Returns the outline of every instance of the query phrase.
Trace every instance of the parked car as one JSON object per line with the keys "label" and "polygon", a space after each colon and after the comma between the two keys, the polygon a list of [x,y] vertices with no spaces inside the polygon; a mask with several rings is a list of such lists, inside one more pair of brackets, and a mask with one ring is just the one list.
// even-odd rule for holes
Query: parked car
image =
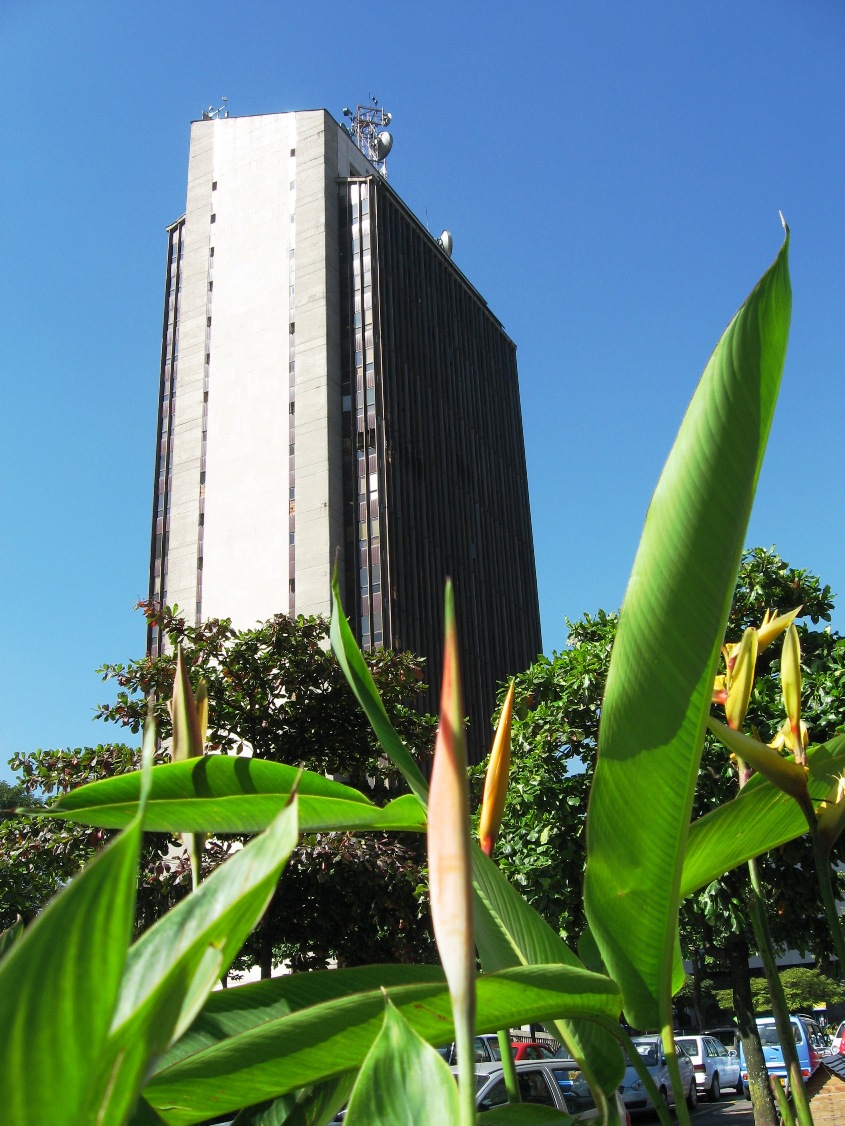
{"label": "parked car", "polygon": [[[527,1059],[534,1060],[554,1058],[556,1053],[552,1048],[545,1044],[536,1041],[514,1042],[511,1045],[512,1056],[517,1060]],[[497,1034],[482,1034],[475,1037],[475,1060],[476,1064],[501,1061],[501,1054]],[[457,1063],[455,1043],[436,1049],[450,1066]]]}
{"label": "parked car", "polygon": [[[517,1061],[515,1065],[522,1102],[548,1106],[572,1115],[579,1114],[587,1121],[599,1116],[587,1084],[580,1069],[574,1059],[554,1058],[540,1061],[525,1060]],[[476,1089],[476,1105],[481,1112],[507,1103],[507,1094],[501,1061],[477,1064],[475,1073]],[[616,1102],[622,1126],[631,1126],[631,1120],[620,1095],[616,1094]],[[344,1122],[346,1111],[344,1107],[334,1119],[332,1126],[339,1126]],[[457,1079],[457,1065],[450,1068]]]}
{"label": "parked car", "polygon": [[[819,1065],[823,1056],[828,1050],[820,1027],[817,1022],[803,1015],[791,1015],[790,1021],[797,1050],[798,1058],[804,1080],[810,1077]],[[774,1017],[761,1017],[756,1021],[763,1049],[764,1056],[769,1073],[781,1077],[785,1082],[787,1078],[787,1068],[784,1062],[783,1051]],[[744,1093],[749,1098],[747,1069],[741,1043],[739,1057]]]}
{"label": "parked car", "polygon": [[717,1040],[729,1049],[733,1048],[738,1054],[739,1032],[737,1026],[721,1026],[723,1027],[708,1028],[703,1030],[702,1034],[711,1036]]}
{"label": "parked car", "polygon": [[[474,1043],[476,1064],[500,1061],[501,1055],[496,1034],[483,1034],[475,1037]],[[457,1063],[455,1042],[437,1049],[440,1054],[450,1066]]]}
{"label": "parked car", "polygon": [[518,1061],[525,1060],[542,1060],[558,1058],[557,1052],[548,1045],[537,1041],[523,1041],[521,1042],[512,1042],[511,1047],[513,1058]]}
{"label": "parked car", "polygon": [[845,1040],[845,1021],[844,1021],[838,1025],[838,1026],[831,1042],[831,1052],[845,1054],[842,1045]]}
{"label": "parked car", "polygon": [[[594,1119],[599,1114],[579,1067],[573,1059],[555,1058],[541,1061],[519,1060],[515,1065],[522,1102],[549,1106],[566,1113],[582,1115],[584,1119]],[[507,1094],[502,1067],[501,1063],[478,1065],[476,1071],[476,1104],[479,1111],[485,1111],[507,1103]],[[617,1093],[616,1098],[621,1124],[630,1126],[630,1118],[621,1096]]]}
{"label": "parked car", "polygon": [[714,1102],[719,1100],[722,1089],[733,1089],[739,1094],[744,1093],[737,1050],[727,1047],[713,1036],[696,1034],[676,1036],[676,1043],[684,1049],[692,1060],[699,1095],[705,1095]]}
{"label": "parked car", "polygon": [[[657,1036],[642,1036],[634,1038],[632,1042],[652,1077],[660,1096],[668,1108],[675,1105],[675,1097],[670,1074],[661,1038]],[[651,1108],[653,1104],[633,1064],[627,1059],[627,1066],[619,1091],[628,1112]],[[686,1051],[676,1043],[675,1049],[678,1057],[683,1096],[689,1108],[694,1110],[698,1100],[696,1078],[692,1061]]]}

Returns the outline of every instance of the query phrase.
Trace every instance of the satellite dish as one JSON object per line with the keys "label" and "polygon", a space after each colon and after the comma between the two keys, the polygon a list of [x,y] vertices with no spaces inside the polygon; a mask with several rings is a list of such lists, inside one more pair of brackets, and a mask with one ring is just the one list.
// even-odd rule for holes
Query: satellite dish
{"label": "satellite dish", "polygon": [[388,131],[384,130],[378,134],[377,138],[376,151],[378,160],[384,160],[391,150],[393,142],[393,137]]}
{"label": "satellite dish", "polygon": [[451,232],[445,229],[438,240],[439,245],[441,246],[447,256],[451,259],[453,246],[453,238]]}

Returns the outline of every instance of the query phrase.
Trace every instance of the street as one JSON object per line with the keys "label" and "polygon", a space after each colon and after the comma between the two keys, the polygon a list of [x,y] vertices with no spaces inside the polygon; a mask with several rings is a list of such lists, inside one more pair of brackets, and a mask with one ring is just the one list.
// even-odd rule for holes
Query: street
{"label": "street", "polygon": [[[715,1104],[702,1099],[691,1116],[694,1126],[753,1126],[754,1120],[751,1102],[740,1096],[723,1094],[722,1098]],[[634,1126],[638,1123],[658,1123],[659,1119],[655,1113],[649,1112],[631,1117]]]}

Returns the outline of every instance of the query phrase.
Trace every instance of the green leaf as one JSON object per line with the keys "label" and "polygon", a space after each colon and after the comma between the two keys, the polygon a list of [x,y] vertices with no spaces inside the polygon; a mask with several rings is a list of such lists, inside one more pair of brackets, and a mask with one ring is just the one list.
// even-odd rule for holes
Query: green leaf
{"label": "green leaf", "polygon": [[132,931],[141,830],[138,820],[84,868],[35,920],[0,965],[0,1103],[4,1120],[17,1126],[38,1126],[58,1120],[81,1125],[95,1122],[103,1088],[102,1068],[107,1055],[106,1042]]}
{"label": "green leaf", "polygon": [[355,1074],[347,1074],[319,1084],[308,1086],[275,1099],[244,1110],[237,1114],[233,1126],[324,1126],[348,1101],[354,1085]]}
{"label": "green leaf", "polygon": [[[492,973],[513,966],[556,962],[581,969],[582,963],[563,941],[512,886],[493,861],[486,857],[479,848],[474,848],[472,857],[475,898],[475,932],[480,961],[485,972]],[[624,1060],[619,1044],[608,1031],[591,1022],[558,1020],[554,1022],[560,1036],[582,1067],[591,1085],[609,1095],[614,1092],[624,1073]]]}
{"label": "green leaf", "polygon": [[427,803],[428,787],[418,766],[392,726],[370,673],[364,661],[342,609],[336,568],[332,584],[332,610],[330,632],[332,650],[349,684],[362,707],[385,753],[407,781],[412,793],[416,795],[424,807]]}
{"label": "green leaf", "polygon": [[[807,832],[806,818],[795,800],[758,775],[749,782],[735,799],[693,822],[689,834],[681,881],[681,898],[686,897],[734,868]],[[819,746],[807,748],[809,770],[808,789],[816,803],[827,796],[834,781],[845,769],[845,735],[840,735]]]}
{"label": "green leaf", "polygon": [[[151,771],[151,789],[144,817],[144,831],[234,833],[254,833],[264,830],[287,804],[295,787],[299,800],[300,831],[308,832],[362,829],[425,831],[425,815],[414,795],[403,795],[380,809],[358,791],[316,773],[273,762],[240,756],[211,755],[182,762],[158,765]],[[105,828],[119,828],[127,825],[138,810],[140,771],[94,782],[68,792],[43,813]]]}
{"label": "green leaf", "polygon": [[479,1126],[564,1126],[575,1121],[570,1115],[550,1107],[537,1104],[523,1103],[521,1104],[507,1104],[494,1108],[479,1115],[478,1120]]}
{"label": "green leaf", "polygon": [[121,1123],[130,1109],[152,1059],[157,1056],[192,1022],[218,980],[234,959],[249,932],[260,919],[275,890],[279,875],[298,838],[295,799],[262,834],[233,855],[193,892],[159,920],[129,949],[108,1045],[112,1055],[120,1060],[120,1067],[113,1077],[110,1116],[103,1121]]}
{"label": "green leaf", "polygon": [[416,1126],[420,1123],[453,1123],[458,1121],[459,1111],[458,1089],[453,1075],[442,1057],[414,1031],[388,999],[386,1004],[383,1025],[363,1063],[353,1090],[346,1118],[346,1126],[371,1126],[375,1123],[389,1123],[393,1126]]}
{"label": "green leaf", "polygon": [[[321,980],[299,983],[277,978],[261,984],[261,990],[246,986],[214,993],[187,1040],[192,1049],[184,1056],[181,1041],[150,1080],[143,1095],[170,1126],[186,1126],[202,1119],[359,1068],[383,1023],[384,995],[380,987],[339,997],[290,1012],[292,997],[337,990],[341,986],[326,979],[353,971],[333,971],[326,974],[293,975]],[[616,1021],[621,997],[610,979],[570,967],[540,966],[515,968],[477,980],[477,1030],[484,1031],[551,1017],[595,1017],[608,1021]],[[422,975],[423,984],[393,985],[388,996],[407,1022],[430,1044],[447,1044],[455,1038],[448,990],[439,967],[366,967],[348,981],[360,988],[367,979],[380,985],[387,975],[396,982],[402,973]],[[242,1022],[249,1024],[243,1032],[225,1033]],[[435,972],[441,974],[439,981],[430,980]]]}
{"label": "green leaf", "polygon": [[777,258],[731,322],[712,355],[693,398],[652,499],[621,614],[607,679],[587,827],[588,858],[585,881],[585,909],[609,973],[622,987],[627,1019],[636,1027],[665,1027],[671,1022],[671,972],[677,932],[681,871],[714,676],[784,362],[791,304],[787,259],[788,236]]}

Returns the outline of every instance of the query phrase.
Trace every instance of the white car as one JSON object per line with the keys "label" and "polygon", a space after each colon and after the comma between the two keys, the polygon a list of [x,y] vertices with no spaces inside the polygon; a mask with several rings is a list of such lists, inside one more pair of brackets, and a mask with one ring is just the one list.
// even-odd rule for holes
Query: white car
{"label": "white car", "polygon": [[[554,1058],[540,1061],[531,1060],[515,1061],[515,1066],[522,1102],[548,1106],[572,1115],[576,1114],[587,1120],[597,1118],[599,1113],[578,1065],[574,1060]],[[507,1095],[502,1065],[489,1063],[476,1066],[476,1104],[480,1113],[507,1103]],[[616,1101],[622,1126],[630,1126],[631,1120],[621,1097],[617,1092]],[[457,1067],[451,1069],[457,1075]]]}
{"label": "white car", "polygon": [[719,1100],[722,1089],[731,1089],[740,1094],[744,1093],[737,1051],[728,1048],[712,1036],[704,1035],[684,1035],[676,1037],[676,1043],[684,1049],[693,1061],[698,1092],[715,1102]]}
{"label": "white car", "polygon": [[[632,1043],[651,1075],[660,1097],[667,1108],[674,1106],[676,1101],[670,1073],[660,1036],[633,1037]],[[627,1060],[627,1066],[619,1090],[628,1111],[651,1109],[653,1104],[637,1071],[631,1062]],[[697,1104],[697,1088],[694,1068],[691,1060],[684,1049],[676,1042],[675,1046],[681,1079],[683,1097],[689,1109],[694,1110]]]}
{"label": "white car", "polygon": [[831,1043],[831,1051],[834,1053],[839,1053],[842,1051],[841,1046],[842,1042],[845,1037],[845,1021],[843,1021],[837,1028]]}

